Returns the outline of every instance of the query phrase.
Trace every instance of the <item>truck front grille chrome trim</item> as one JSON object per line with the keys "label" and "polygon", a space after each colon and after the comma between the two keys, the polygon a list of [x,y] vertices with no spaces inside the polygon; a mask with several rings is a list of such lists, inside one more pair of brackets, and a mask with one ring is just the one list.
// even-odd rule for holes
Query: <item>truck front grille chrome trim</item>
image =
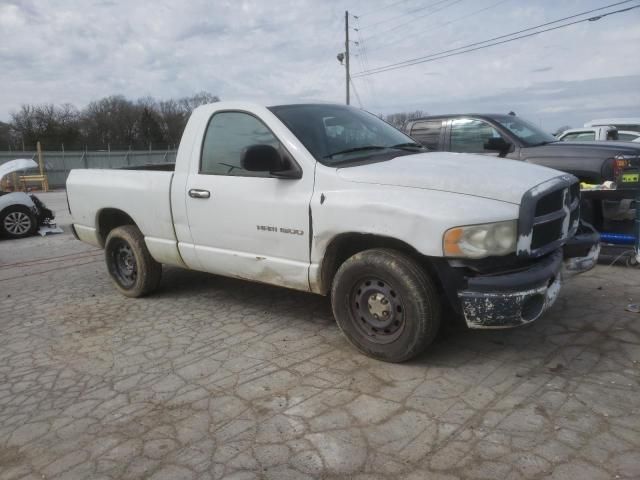
{"label": "truck front grille chrome trim", "polygon": [[560,247],[577,232],[580,215],[580,196],[578,179],[572,175],[563,175],[547,181],[531,189],[525,193],[521,202],[518,228],[517,255],[521,257],[538,257],[546,254]]}

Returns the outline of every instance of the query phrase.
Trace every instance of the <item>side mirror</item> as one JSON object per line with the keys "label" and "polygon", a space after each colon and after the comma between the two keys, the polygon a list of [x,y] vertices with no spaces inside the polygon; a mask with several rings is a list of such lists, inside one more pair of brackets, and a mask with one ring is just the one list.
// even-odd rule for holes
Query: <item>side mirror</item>
{"label": "side mirror", "polygon": [[508,142],[502,137],[495,138],[489,138],[484,144],[484,150],[497,151],[501,153],[501,154],[505,154],[509,152],[512,146],[512,144]]}
{"label": "side mirror", "polygon": [[297,166],[292,167],[291,162],[284,158],[276,148],[271,145],[265,144],[256,144],[248,147],[245,151],[241,160],[241,164],[242,168],[248,171],[261,172],[267,172],[274,176],[281,178],[301,178],[301,172]]}

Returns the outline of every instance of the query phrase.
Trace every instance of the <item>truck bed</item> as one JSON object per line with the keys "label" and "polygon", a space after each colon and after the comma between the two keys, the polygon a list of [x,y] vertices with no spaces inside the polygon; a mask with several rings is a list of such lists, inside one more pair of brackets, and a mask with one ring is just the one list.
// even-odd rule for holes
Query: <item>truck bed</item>
{"label": "truck bed", "polygon": [[82,240],[100,247],[105,240],[100,230],[101,218],[105,213],[122,212],[129,216],[145,235],[145,240],[149,249],[154,257],[164,258],[162,250],[175,251],[176,241],[170,203],[170,191],[173,175],[167,164],[163,169],[158,167],[137,169],[100,169],[72,170],[67,181],[67,191],[69,206],[73,216],[76,233]]}

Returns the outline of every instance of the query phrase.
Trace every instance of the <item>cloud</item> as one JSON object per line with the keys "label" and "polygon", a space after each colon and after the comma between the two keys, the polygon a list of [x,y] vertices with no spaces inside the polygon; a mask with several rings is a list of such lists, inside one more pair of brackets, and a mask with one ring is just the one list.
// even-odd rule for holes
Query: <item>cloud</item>
{"label": "cloud", "polygon": [[530,72],[535,73],[539,73],[551,71],[553,68],[554,67],[546,66],[548,67],[533,68],[535,69],[530,70]]}
{"label": "cloud", "polygon": [[[73,103],[80,106],[100,97],[119,93],[134,98],[150,95],[160,98],[177,97],[205,89],[225,99],[244,99],[268,104],[317,101],[344,102],[344,72],[335,55],[344,50],[344,11],[346,7],[360,19],[352,18],[352,32],[352,73],[457,47],[602,6],[598,0],[568,2],[509,0],[481,0],[453,2],[446,8],[421,18],[428,10],[423,0],[408,0],[399,4],[385,0],[215,0],[192,0],[188,2],[128,0],[97,1],[59,0],[52,2],[5,0],[0,7],[0,64],[4,68],[0,96],[0,120],[8,120],[10,112],[24,103]],[[354,79],[355,90],[366,109],[382,114],[405,109],[464,111],[512,105],[552,123],[587,117],[594,111],[606,111],[618,116],[625,112],[640,114],[638,87],[615,79],[640,76],[640,9],[492,48],[391,72]]]}

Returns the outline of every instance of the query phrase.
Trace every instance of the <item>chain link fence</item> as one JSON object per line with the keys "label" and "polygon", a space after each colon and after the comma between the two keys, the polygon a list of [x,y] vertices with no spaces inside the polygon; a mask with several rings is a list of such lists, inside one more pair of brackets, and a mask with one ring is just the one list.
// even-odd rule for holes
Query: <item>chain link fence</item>
{"label": "chain link fence", "polygon": [[[177,150],[149,150],[147,151],[95,151],[91,152],[77,151],[43,151],[43,158],[50,189],[64,188],[70,169],[105,169],[163,163],[175,163]],[[0,165],[11,160],[22,158],[31,158],[37,162],[37,154],[34,150],[25,152],[0,152]],[[37,169],[33,171],[27,173],[35,173]]]}

